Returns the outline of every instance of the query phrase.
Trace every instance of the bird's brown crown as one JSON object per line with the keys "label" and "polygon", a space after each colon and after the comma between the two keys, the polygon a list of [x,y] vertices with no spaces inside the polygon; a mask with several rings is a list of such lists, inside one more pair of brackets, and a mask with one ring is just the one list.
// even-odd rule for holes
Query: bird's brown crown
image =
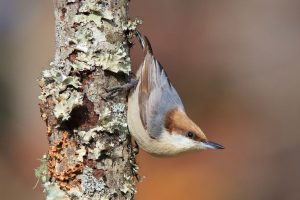
{"label": "bird's brown crown", "polygon": [[193,139],[198,141],[202,141],[206,142],[208,140],[207,139],[205,135],[199,127],[183,112],[181,111],[176,108],[174,108],[167,113],[165,121],[165,127],[170,133],[179,134],[185,136],[189,136],[187,135],[189,132],[194,134],[195,135]]}

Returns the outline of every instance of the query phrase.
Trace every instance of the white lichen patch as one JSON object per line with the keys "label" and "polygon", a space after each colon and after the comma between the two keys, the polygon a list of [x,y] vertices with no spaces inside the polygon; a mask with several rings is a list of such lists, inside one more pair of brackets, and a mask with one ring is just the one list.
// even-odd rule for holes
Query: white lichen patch
{"label": "white lichen patch", "polygon": [[106,185],[102,178],[101,177],[98,181],[93,175],[93,169],[86,167],[83,172],[84,173],[80,176],[81,182],[81,187],[84,195],[89,197],[93,196],[95,192],[100,192],[104,189]]}
{"label": "white lichen patch", "polygon": [[116,73],[121,72],[125,72],[123,73],[129,74],[129,73],[131,69],[131,65],[130,58],[128,54],[125,50],[124,47],[120,46],[117,52],[113,54],[101,54],[98,60],[97,64],[100,65],[101,65],[104,70],[108,70]]}
{"label": "white lichen patch", "polygon": [[118,146],[114,148],[113,147],[113,152],[111,154],[114,156],[112,157],[118,158],[122,158],[123,156],[123,152],[124,148],[122,146]]}
{"label": "white lichen patch", "polygon": [[86,150],[84,146],[81,146],[76,152],[76,154],[78,154],[77,160],[80,162],[83,162],[83,156],[87,155],[86,154]]}
{"label": "white lichen patch", "polygon": [[127,22],[122,24],[122,29],[125,31],[129,30],[129,31],[133,32],[137,30],[137,27],[143,23],[143,21],[141,19],[137,18],[136,19],[132,21],[133,20],[128,20]]}
{"label": "white lichen patch", "polygon": [[67,120],[70,118],[70,114],[73,109],[74,108],[83,104],[83,94],[74,90],[70,91],[66,91],[60,95],[59,94],[59,98],[56,98],[55,101],[54,114],[56,118],[62,118],[62,120]]}
{"label": "white lichen patch", "polygon": [[48,182],[44,184],[44,191],[45,191],[47,195],[46,200],[70,200],[70,199],[65,192],[61,190],[59,186],[55,183]]}
{"label": "white lichen patch", "polygon": [[69,38],[68,41],[69,43],[74,44],[75,44],[74,49],[87,53],[90,49],[91,45],[91,40],[93,39],[93,35],[91,30],[85,27],[81,26],[80,26],[76,29],[78,29],[75,33],[74,38]]}
{"label": "white lichen patch", "polygon": [[98,126],[94,128],[93,128],[88,131],[79,131],[78,134],[80,137],[80,142],[83,144],[89,144],[90,141],[93,137],[94,139],[97,134],[97,132],[103,131],[103,127],[99,126]]}
{"label": "white lichen patch", "polygon": [[125,104],[121,103],[117,103],[113,105],[112,108],[112,112],[117,113],[123,113],[124,112],[126,107]]}
{"label": "white lichen patch", "polygon": [[41,100],[45,102],[48,96],[52,96],[56,99],[60,99],[60,92],[66,90],[68,86],[71,86],[75,88],[80,88],[81,86],[81,82],[79,81],[79,77],[65,75],[62,71],[55,67],[53,67],[48,70],[44,70],[42,73],[42,77],[41,82],[46,85],[43,88],[42,93],[39,97]]}
{"label": "white lichen patch", "polygon": [[101,43],[106,41],[105,33],[101,31],[98,27],[93,27],[95,26],[91,27],[90,28],[91,32],[92,30],[93,38],[93,47],[95,48],[99,47],[97,46],[101,44]]}
{"label": "white lichen patch", "polygon": [[92,149],[89,149],[89,153],[90,152],[88,156],[88,159],[92,159],[95,160],[99,158],[101,154],[102,151],[106,149],[106,148],[103,142],[97,141],[96,143],[96,147]]}
{"label": "white lichen patch", "polygon": [[93,67],[89,65],[84,62],[78,61],[77,60],[73,63],[70,63],[70,65],[73,69],[75,72],[79,72],[87,70],[92,70],[93,68]]}
{"label": "white lichen patch", "polygon": [[100,124],[106,132],[112,133],[117,132],[117,131],[122,133],[126,132],[127,128],[127,124],[126,117],[124,114],[125,113],[116,113],[107,108],[105,108],[100,117]]}
{"label": "white lichen patch", "polygon": [[83,13],[92,12],[99,14],[101,17],[102,18],[109,20],[111,20],[113,19],[113,15],[111,11],[104,8],[104,5],[100,4],[99,5],[99,0],[89,0],[87,1],[82,1],[82,4],[80,8],[79,7],[79,12]]}
{"label": "white lichen patch", "polygon": [[101,15],[91,14],[87,15],[81,14],[74,16],[74,22],[76,23],[80,23],[84,25],[90,22],[94,22],[98,27],[101,27],[102,23],[102,17]]}
{"label": "white lichen patch", "polygon": [[68,76],[67,78],[66,76],[64,80],[63,80],[61,84],[62,84],[62,89],[65,89],[67,85],[68,86],[72,86],[76,88],[80,88],[81,86],[81,82],[79,81],[79,77],[72,76]]}
{"label": "white lichen patch", "polygon": [[68,41],[76,50],[83,52],[87,54],[95,53],[96,51],[100,50],[102,45],[105,47],[109,47],[107,42],[106,39],[105,34],[102,30],[101,27],[94,26],[91,24],[87,24],[83,26],[78,26],[77,30],[74,36],[74,38],[69,38]]}
{"label": "white lichen patch", "polygon": [[82,61],[86,63],[91,66],[102,66],[102,69],[111,71],[115,73],[122,72],[128,74],[130,74],[129,73],[131,69],[131,64],[130,59],[128,54],[125,50],[123,46],[120,46],[116,52],[106,53],[105,52],[96,54],[94,53],[89,53],[83,54],[85,53],[79,53],[78,56],[78,60]]}
{"label": "white lichen patch", "polygon": [[44,70],[42,74],[42,79],[39,81],[42,86],[42,92],[39,97],[44,103],[49,96],[52,96],[52,99],[55,105],[53,111],[56,118],[62,118],[62,120],[69,120],[70,114],[74,107],[82,105],[83,101],[83,94],[77,91],[82,85],[79,77],[75,76],[69,76],[69,69],[61,68],[63,67],[53,64],[55,63],[50,63],[51,68],[48,70]]}
{"label": "white lichen patch", "polygon": [[101,7],[100,6],[96,6],[99,1],[100,0],[89,0],[87,1],[82,1],[81,4],[82,4],[80,8],[79,7],[79,12],[84,13],[92,11],[97,11],[97,12],[101,11]]}

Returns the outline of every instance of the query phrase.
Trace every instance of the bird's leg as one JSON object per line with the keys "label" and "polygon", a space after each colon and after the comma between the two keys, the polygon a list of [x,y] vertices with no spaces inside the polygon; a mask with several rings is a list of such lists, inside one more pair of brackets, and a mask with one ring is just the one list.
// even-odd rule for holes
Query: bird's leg
{"label": "bird's leg", "polygon": [[132,88],[136,87],[136,86],[138,82],[139,81],[133,78],[131,78],[129,82],[123,85],[116,86],[109,88],[106,89],[107,94],[104,95],[104,97],[105,99],[112,98],[116,96],[121,92],[127,92],[131,90]]}

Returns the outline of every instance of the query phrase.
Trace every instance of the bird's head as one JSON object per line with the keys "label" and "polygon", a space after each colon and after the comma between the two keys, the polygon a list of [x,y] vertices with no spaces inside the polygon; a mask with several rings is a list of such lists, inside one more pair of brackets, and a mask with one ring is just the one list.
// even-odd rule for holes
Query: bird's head
{"label": "bird's head", "polygon": [[165,126],[165,133],[170,135],[169,139],[176,147],[181,149],[180,151],[182,152],[195,150],[218,149],[224,149],[223,146],[214,142],[208,141],[205,135],[199,127],[187,116],[185,112],[178,109],[179,108],[174,108],[167,113],[164,126]]}

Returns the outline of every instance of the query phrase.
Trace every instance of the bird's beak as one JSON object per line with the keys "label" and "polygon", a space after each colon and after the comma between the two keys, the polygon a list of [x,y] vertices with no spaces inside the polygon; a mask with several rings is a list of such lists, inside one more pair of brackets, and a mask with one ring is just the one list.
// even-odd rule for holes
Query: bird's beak
{"label": "bird's beak", "polygon": [[224,149],[224,146],[221,145],[211,141],[208,141],[204,143],[203,141],[203,145],[208,149]]}

